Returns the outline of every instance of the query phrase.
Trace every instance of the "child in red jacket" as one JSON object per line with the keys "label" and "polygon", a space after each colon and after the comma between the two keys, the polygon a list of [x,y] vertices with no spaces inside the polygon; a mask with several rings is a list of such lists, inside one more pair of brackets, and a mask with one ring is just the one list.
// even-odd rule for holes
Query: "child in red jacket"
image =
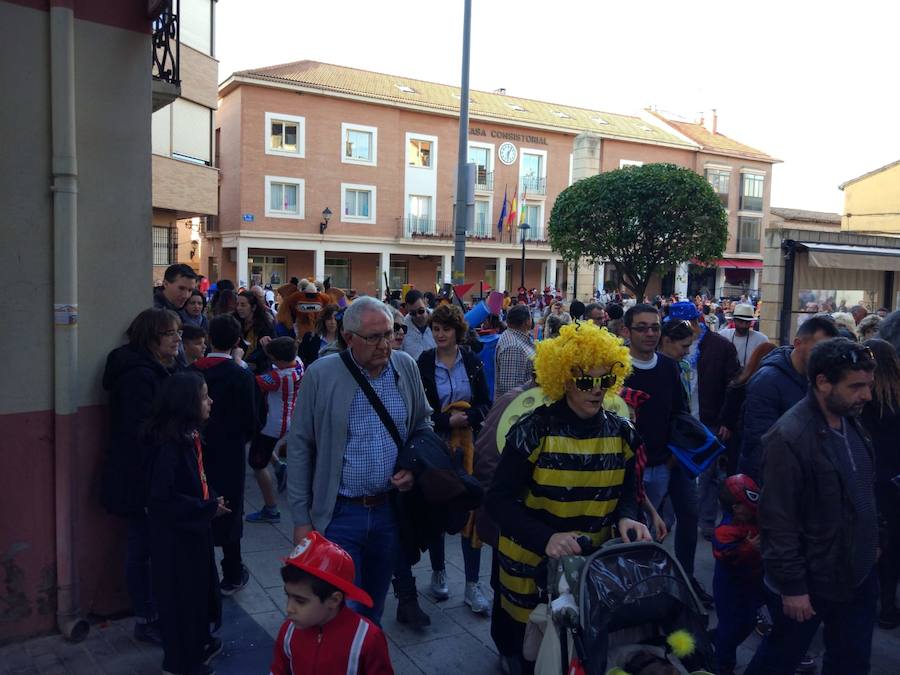
{"label": "child in red jacket", "polygon": [[727,478],[720,492],[723,515],[722,521],[715,529],[712,542],[715,564],[713,592],[718,621],[715,646],[720,675],[729,675],[735,671],[737,647],[747,638],[756,625],[757,610],[765,603],[762,561],[760,551],[760,531],[757,521],[758,486],[749,476],[738,474]]}
{"label": "child in red jacket", "polygon": [[394,675],[384,634],[375,624],[346,607],[345,600],[350,599],[372,607],[372,598],[353,583],[355,573],[353,561],[348,553],[316,532],[311,532],[294,550],[281,571],[287,598],[287,616],[276,641],[270,675],[302,675],[309,672],[324,675],[355,673],[362,675]]}

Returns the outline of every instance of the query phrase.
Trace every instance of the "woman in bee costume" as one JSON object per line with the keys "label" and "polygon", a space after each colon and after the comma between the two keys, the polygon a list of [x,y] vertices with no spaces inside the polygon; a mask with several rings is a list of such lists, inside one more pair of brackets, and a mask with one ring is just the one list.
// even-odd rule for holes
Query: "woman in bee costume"
{"label": "woman in bee costume", "polygon": [[551,403],[539,406],[510,429],[486,502],[487,511],[499,527],[497,601],[492,621],[492,636],[511,671],[527,672],[530,665],[521,659],[522,640],[530,613],[540,601],[537,583],[538,567],[543,559],[582,553],[577,538],[587,536],[595,547],[613,536],[613,526],[625,539],[652,540],[649,531],[639,520],[641,442],[631,422],[602,409],[606,389],[617,391],[631,370],[629,351],[620,339],[589,322],[564,326],[559,337],[538,343],[534,361],[536,380]]}

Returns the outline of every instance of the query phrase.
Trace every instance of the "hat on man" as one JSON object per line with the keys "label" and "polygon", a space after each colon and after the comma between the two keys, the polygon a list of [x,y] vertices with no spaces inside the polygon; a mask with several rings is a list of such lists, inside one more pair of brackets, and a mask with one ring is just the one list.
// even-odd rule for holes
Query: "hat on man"
{"label": "hat on man", "polygon": [[733,311],[732,318],[748,321],[752,321],[755,319],[753,307],[748,304],[741,303],[736,306]]}
{"label": "hat on man", "polygon": [[691,321],[699,318],[700,314],[693,302],[687,301],[680,301],[670,305],[669,312],[667,319],[676,321],[683,320]]}
{"label": "hat on man", "polygon": [[318,532],[312,531],[295,548],[289,557],[282,560],[285,564],[293,566],[321,579],[344,593],[347,599],[356,601],[370,608],[374,605],[372,599],[368,593],[354,585],[355,569],[352,558],[344,549],[328,540]]}

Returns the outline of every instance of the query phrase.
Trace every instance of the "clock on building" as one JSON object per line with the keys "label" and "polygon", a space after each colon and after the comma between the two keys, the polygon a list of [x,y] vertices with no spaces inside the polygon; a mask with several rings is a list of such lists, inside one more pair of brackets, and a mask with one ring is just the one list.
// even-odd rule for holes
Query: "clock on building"
{"label": "clock on building", "polygon": [[505,142],[498,148],[498,157],[503,164],[508,165],[515,163],[518,153],[515,145],[509,142]]}

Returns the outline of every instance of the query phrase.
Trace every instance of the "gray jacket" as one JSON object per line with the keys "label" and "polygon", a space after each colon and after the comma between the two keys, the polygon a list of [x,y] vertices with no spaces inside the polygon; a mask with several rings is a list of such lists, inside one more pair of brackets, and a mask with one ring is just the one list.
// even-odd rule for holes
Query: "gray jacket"
{"label": "gray jacket", "polygon": [[402,345],[402,350],[416,361],[423,352],[436,347],[430,326],[426,328],[424,332],[414,325],[412,315],[407,315],[404,320],[408,330]]}
{"label": "gray jacket", "polygon": [[[343,457],[347,439],[348,413],[359,386],[338,355],[334,354],[317,359],[306,372],[301,382],[290,429],[287,436],[288,480],[288,496],[294,525],[312,525],[317,531],[324,532],[330,522],[337,500],[343,465]],[[427,402],[416,362],[405,352],[392,351],[389,361],[399,376],[398,385],[407,410],[407,437],[416,431],[431,428],[431,408]]]}

